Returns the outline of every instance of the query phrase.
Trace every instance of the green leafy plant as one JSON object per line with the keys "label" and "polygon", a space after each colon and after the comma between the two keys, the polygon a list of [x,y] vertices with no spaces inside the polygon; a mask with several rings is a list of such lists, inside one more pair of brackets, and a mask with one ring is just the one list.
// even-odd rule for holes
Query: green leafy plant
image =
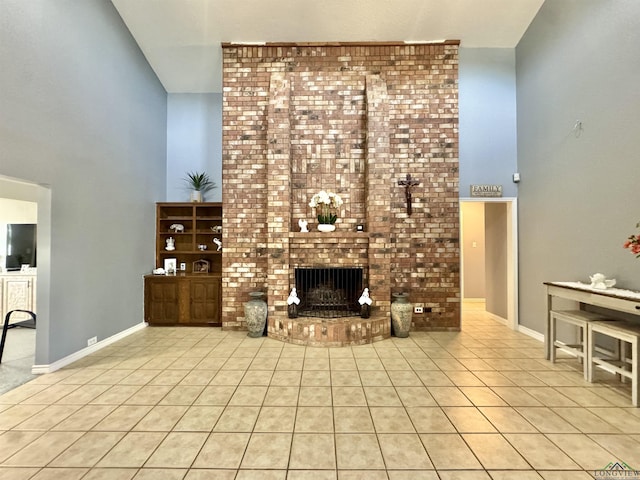
{"label": "green leafy plant", "polygon": [[189,188],[196,191],[205,192],[218,187],[210,178],[209,175],[203,172],[188,172],[185,177],[184,180],[187,184]]}

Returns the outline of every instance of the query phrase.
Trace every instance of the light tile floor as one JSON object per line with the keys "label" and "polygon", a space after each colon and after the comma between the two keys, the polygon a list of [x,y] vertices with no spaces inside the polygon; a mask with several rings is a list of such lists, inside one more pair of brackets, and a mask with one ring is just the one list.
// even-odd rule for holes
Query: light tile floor
{"label": "light tile floor", "polygon": [[0,396],[0,477],[4,480],[137,480],[314,479],[366,480],[585,479],[615,460],[640,468],[640,409],[630,407],[630,392],[605,373],[599,373],[595,384],[583,382],[576,361],[565,359],[554,365],[544,360],[542,344],[492,321],[483,311],[464,309],[462,333],[412,333],[408,339],[395,338],[367,346],[331,349],[299,347],[264,338],[252,339],[240,332],[224,332],[217,328],[147,328],[57,372],[43,376]]}

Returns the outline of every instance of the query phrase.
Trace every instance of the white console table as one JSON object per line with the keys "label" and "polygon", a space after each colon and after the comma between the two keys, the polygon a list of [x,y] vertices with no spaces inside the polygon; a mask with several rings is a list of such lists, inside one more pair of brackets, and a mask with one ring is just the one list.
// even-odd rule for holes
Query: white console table
{"label": "white console table", "polygon": [[545,282],[547,293],[547,319],[545,333],[545,354],[548,361],[550,359],[552,346],[549,341],[550,337],[551,314],[550,313],[553,308],[553,298],[555,297],[575,301],[580,303],[580,309],[584,309],[584,305],[591,305],[638,316],[638,320],[640,320],[640,292],[626,290],[614,288],[607,288],[606,290],[596,289],[587,284],[576,282]]}

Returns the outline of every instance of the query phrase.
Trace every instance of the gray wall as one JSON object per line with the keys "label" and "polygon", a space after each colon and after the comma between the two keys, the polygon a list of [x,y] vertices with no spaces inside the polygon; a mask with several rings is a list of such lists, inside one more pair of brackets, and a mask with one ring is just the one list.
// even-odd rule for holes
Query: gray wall
{"label": "gray wall", "polygon": [[195,171],[208,173],[218,187],[204,195],[205,201],[222,202],[222,94],[216,93],[209,94],[168,94],[167,142],[167,201],[189,201],[190,195],[190,190],[186,188],[183,179],[186,173]]}
{"label": "gray wall", "polygon": [[[640,290],[640,261],[621,246],[640,219],[638,197],[640,137],[638,131],[640,60],[640,3],[636,0],[547,0],[517,47],[518,155],[522,181],[519,188],[519,249],[520,323],[539,332],[543,331],[545,312],[544,281],[588,281],[589,274],[600,272],[617,279],[619,287]],[[584,123],[581,134],[572,130],[577,119]]]}
{"label": "gray wall", "polygon": [[0,175],[44,185],[38,188],[39,259],[37,308],[39,313],[35,364],[49,364],[87,346],[87,339],[96,335],[99,341],[143,321],[142,275],[150,271],[154,262],[154,202],[164,199],[166,188],[166,93],[110,2],[102,0],[3,0],[0,4],[0,146]]}
{"label": "gray wall", "polygon": [[503,196],[508,197],[517,197],[517,185],[512,182],[512,174],[517,171],[515,49],[479,49],[461,48],[459,52],[459,99],[460,121],[459,125],[460,147],[460,197],[470,197],[469,188],[471,184],[503,184]]}
{"label": "gray wall", "polygon": [[486,275],[486,310],[504,319],[508,319],[507,274],[508,234],[507,227],[507,203],[497,203],[487,202],[484,206],[485,235]]}

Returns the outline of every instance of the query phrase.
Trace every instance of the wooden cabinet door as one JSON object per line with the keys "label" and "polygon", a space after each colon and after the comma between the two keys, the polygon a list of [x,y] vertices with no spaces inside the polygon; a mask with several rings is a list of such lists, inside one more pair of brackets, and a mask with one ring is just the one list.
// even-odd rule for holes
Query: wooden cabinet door
{"label": "wooden cabinet door", "polygon": [[176,324],[179,320],[179,287],[177,279],[159,278],[145,278],[145,320],[150,324]]}
{"label": "wooden cabinet door", "polygon": [[[4,323],[4,316],[7,312],[18,309],[33,311],[34,302],[33,293],[33,287],[34,279],[30,277],[24,278],[5,278],[3,284],[3,290],[2,295],[3,303],[2,307],[3,317],[0,321],[0,323]],[[32,318],[27,314],[17,312],[11,316],[11,322],[29,319]]]}
{"label": "wooden cabinet door", "polygon": [[205,277],[201,279],[193,278],[190,281],[190,316],[189,323],[200,324],[220,324],[220,319],[219,313],[220,309],[220,290],[221,282],[219,278]]}

